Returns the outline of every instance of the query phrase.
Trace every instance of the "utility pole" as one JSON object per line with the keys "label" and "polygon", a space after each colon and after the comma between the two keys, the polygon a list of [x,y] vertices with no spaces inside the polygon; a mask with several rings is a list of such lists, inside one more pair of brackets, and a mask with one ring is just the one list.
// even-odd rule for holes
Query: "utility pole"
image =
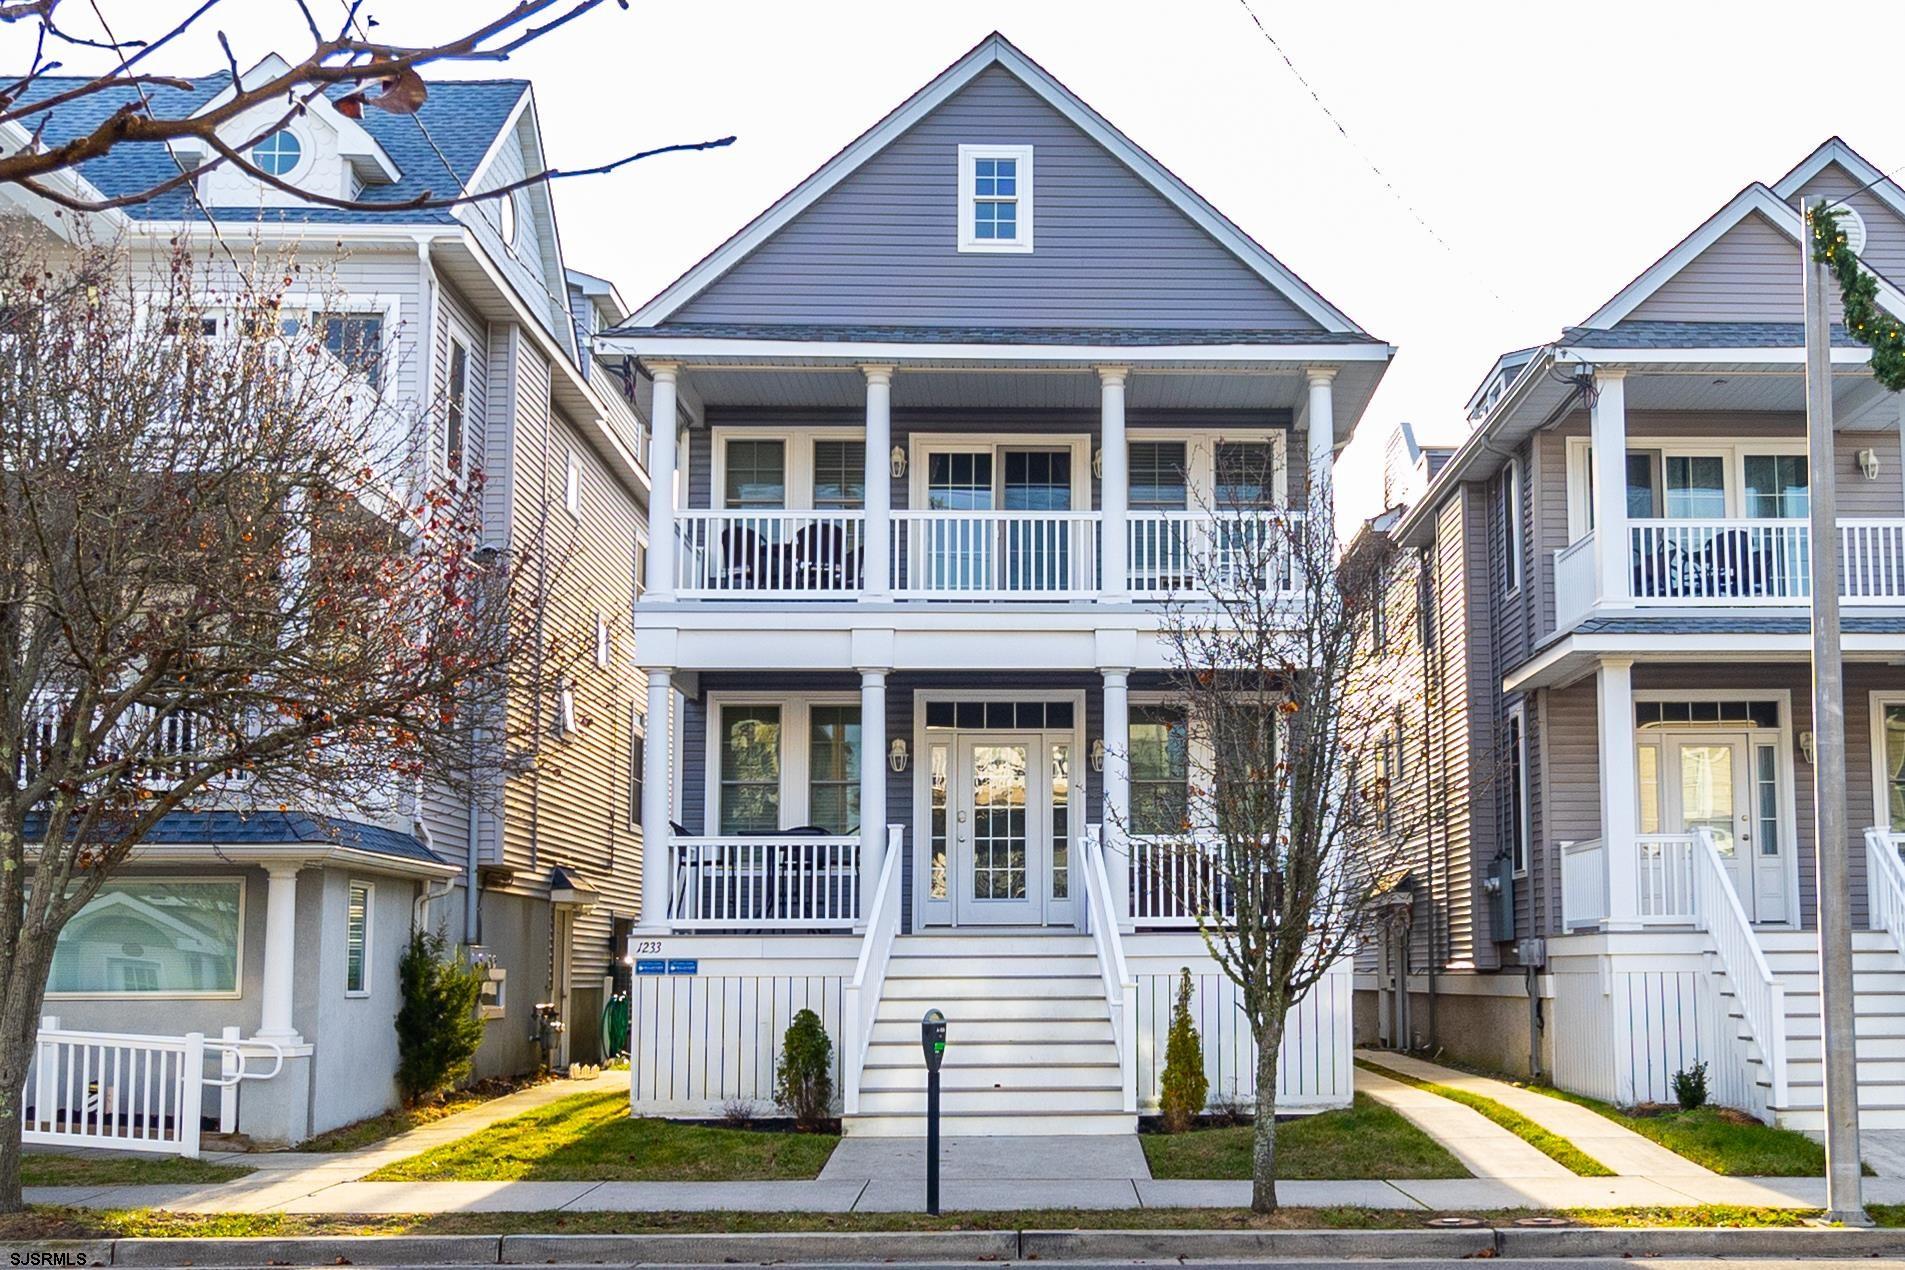
{"label": "utility pole", "polygon": [[1847,854],[1845,732],[1829,310],[1831,278],[1826,264],[1813,259],[1811,215],[1826,204],[1823,198],[1803,203],[1801,252],[1804,284],[1813,670],[1815,845],[1821,979],[1825,1136],[1828,1190],[1826,1219],[1852,1225],[1872,1225],[1862,1205],[1851,904]]}

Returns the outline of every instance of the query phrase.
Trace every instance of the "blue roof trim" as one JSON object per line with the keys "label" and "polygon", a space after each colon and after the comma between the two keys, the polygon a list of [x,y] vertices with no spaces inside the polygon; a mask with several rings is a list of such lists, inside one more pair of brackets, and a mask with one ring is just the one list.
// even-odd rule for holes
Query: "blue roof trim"
{"label": "blue roof trim", "polygon": [[[366,186],[362,201],[395,204],[427,193],[436,197],[454,196],[473,177],[530,85],[523,79],[431,81],[425,105],[415,116],[400,116],[369,108],[360,122],[403,173],[393,184]],[[120,144],[106,155],[79,165],[79,173],[109,198],[132,194],[178,174],[168,146],[149,142]],[[262,209],[254,206],[211,209],[216,220],[343,224],[456,223],[450,209],[359,211],[312,206]],[[89,133],[122,106],[139,100],[135,88],[116,86],[57,107],[45,115],[44,142],[55,146]],[[187,117],[231,84],[227,73],[197,78],[190,90],[159,86],[147,87],[154,115],[166,118]],[[202,215],[196,200],[183,187],[153,200],[124,208],[126,215],[142,220],[182,220]],[[22,94],[21,106],[91,81],[84,77],[53,76],[36,79]],[[351,90],[345,84],[328,91],[333,98]],[[39,126],[41,116],[33,116],[28,126]]]}
{"label": "blue roof trim", "polygon": [[[410,834],[334,817],[294,812],[261,812],[213,811],[173,813],[163,817],[141,843],[148,846],[206,845],[211,846],[257,846],[320,843],[398,859],[440,865],[450,864]],[[32,812],[26,817],[25,836],[34,841],[44,832],[44,817]]]}
{"label": "blue roof trim", "polygon": [[1262,328],[1126,328],[787,324],[670,322],[651,327],[622,325],[602,334],[626,334],[644,337],[823,342],[954,343],[1069,346],[1084,345],[1167,346],[1251,344],[1256,345],[1299,345],[1382,344],[1381,339],[1358,332],[1303,331]]}

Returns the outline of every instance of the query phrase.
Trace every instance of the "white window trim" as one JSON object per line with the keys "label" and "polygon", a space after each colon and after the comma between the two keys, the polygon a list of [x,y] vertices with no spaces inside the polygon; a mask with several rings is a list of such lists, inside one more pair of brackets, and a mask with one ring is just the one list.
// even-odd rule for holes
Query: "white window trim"
{"label": "white window trim", "polygon": [[1503,477],[1505,598],[1512,598],[1519,595],[1524,581],[1525,569],[1523,532],[1525,527],[1522,506],[1523,496],[1520,459],[1511,457],[1505,467]]}
{"label": "white window trim", "polygon": [[[798,694],[709,692],[707,708],[708,717],[704,758],[704,837],[726,837],[720,826],[721,761],[725,752],[724,710],[732,706],[777,706],[781,712],[780,761],[780,824],[774,832],[811,823],[809,744],[812,706],[860,706],[860,695],[853,692]],[[886,763],[886,756],[866,753],[863,720],[861,763]]]}
{"label": "white window trim", "polygon": [[1905,826],[1895,826],[1891,824],[1887,781],[1884,774],[1884,741],[1883,713],[1886,706],[1893,705],[1905,706],[1905,692],[1880,690],[1869,693],[1869,726],[1871,749],[1870,753],[1874,804],[1872,824],[1888,832],[1905,831]]}
{"label": "white window trim", "polygon": [[[376,888],[374,883],[352,879],[347,882],[346,893],[345,984],[344,997],[354,999],[369,998],[372,993],[374,921],[375,893]],[[361,988],[353,989],[349,986],[348,942],[349,938],[349,902],[351,893],[361,888],[365,893],[363,979]]]}
{"label": "white window trim", "polygon": [[602,612],[597,611],[595,622],[595,663],[598,669],[608,669],[612,656],[612,647],[607,618]]}
{"label": "white window trim", "polygon": [[1142,442],[1184,442],[1186,446],[1187,510],[1198,511],[1210,508],[1214,499],[1215,476],[1215,451],[1220,444],[1233,443],[1243,444],[1268,442],[1274,446],[1273,473],[1275,499],[1280,506],[1288,506],[1289,466],[1289,429],[1285,427],[1258,427],[1197,430],[1165,428],[1133,428],[1127,432],[1127,459],[1130,444]]}
{"label": "white window trim", "polygon": [[[1729,442],[1699,437],[1640,435],[1629,433],[1626,439],[1628,451],[1660,451],[1662,458],[1680,456],[1719,456],[1725,459],[1726,519],[1744,518],[1744,462],[1748,455],[1808,455],[1808,444],[1804,437],[1750,438]],[[1579,541],[1588,531],[1590,512],[1588,505],[1590,437],[1568,437],[1566,453],[1568,526],[1569,544]]]}
{"label": "white window trim", "polygon": [[[709,499],[712,509],[726,509],[726,449],[731,440],[781,441],[783,445],[784,510],[812,510],[814,505],[815,467],[815,441],[858,440],[864,445],[865,429],[852,427],[793,428],[732,426],[712,428],[712,464]],[[866,472],[864,480],[888,479],[884,463],[879,472]]]}
{"label": "white window trim", "polygon": [[[299,157],[293,168],[285,172],[273,174],[278,180],[293,184],[310,174],[315,162],[315,151],[312,138],[306,129],[292,122],[288,122],[260,140],[259,144],[281,131],[290,133],[299,146]],[[263,165],[253,156],[257,146],[247,147],[244,153],[247,161],[263,170]],[[246,178],[263,188],[269,188],[264,182],[245,174]]]}
{"label": "white window trim", "polygon": [[246,969],[245,954],[246,908],[249,878],[243,875],[209,876],[179,876],[157,874],[141,876],[118,876],[110,881],[122,883],[151,882],[238,884],[237,940],[235,951],[235,987],[229,991],[136,993],[132,992],[45,992],[44,997],[49,1000],[114,1000],[137,1001],[172,1000],[242,999]]}
{"label": "white window trim", "polygon": [[[382,318],[383,346],[378,378],[373,381],[366,377],[380,392],[389,388],[406,373],[410,345],[414,342],[414,332],[406,331],[402,322],[402,298],[399,294],[349,292],[330,294],[307,292],[289,292],[280,298],[279,312],[285,318],[297,318],[301,330],[312,325],[319,314],[374,315]],[[466,430],[468,425],[467,401],[466,397]]]}
{"label": "white window trim", "polygon": [[1531,820],[1532,808],[1532,785],[1528,763],[1529,756],[1526,702],[1522,701],[1509,706],[1505,716],[1513,725],[1517,757],[1518,788],[1510,792],[1519,804],[1518,840],[1510,843],[1511,860],[1514,864],[1513,877],[1524,877],[1528,875],[1534,855],[1534,845]]}
{"label": "white window trim", "polygon": [[564,505],[569,515],[579,521],[581,517],[582,460],[579,451],[570,447],[566,452],[564,483]]}
{"label": "white window trim", "polygon": [[[444,358],[444,407],[442,419],[444,429],[443,438],[445,445],[443,460],[445,471],[459,486],[467,479],[472,459],[472,404],[470,386],[474,379],[472,368],[472,348],[469,341],[456,333],[448,335],[449,350]],[[452,377],[455,360],[455,353],[459,348],[463,354],[463,366],[461,439],[462,451],[461,462],[453,467],[449,462],[448,443],[448,415],[453,386]]]}
{"label": "white window trim", "polygon": [[929,452],[990,453],[994,458],[994,494],[1002,488],[1003,476],[1002,454],[1008,450],[1069,448],[1072,456],[1072,499],[1074,512],[1097,510],[1092,500],[1091,439],[1088,434],[1073,432],[1056,434],[958,433],[912,433],[909,438],[908,481],[908,510],[925,510],[927,502],[928,475],[926,458]]}
{"label": "white window trim", "polygon": [[[1034,147],[1027,145],[975,145],[961,144],[958,148],[959,181],[958,250],[962,253],[1000,254],[1030,254],[1033,250],[1034,200]],[[974,235],[975,161],[981,159],[1008,159],[1017,161],[1016,223],[1018,234],[1014,240],[979,239]]]}
{"label": "white window trim", "polygon": [[[642,805],[645,795],[645,752],[647,741],[647,713],[641,704],[630,703],[629,732],[630,749],[628,757],[629,767],[626,789],[630,796],[629,828],[639,837],[642,831]],[[634,752],[634,741],[638,738],[642,741],[644,753],[642,762],[637,761]]]}

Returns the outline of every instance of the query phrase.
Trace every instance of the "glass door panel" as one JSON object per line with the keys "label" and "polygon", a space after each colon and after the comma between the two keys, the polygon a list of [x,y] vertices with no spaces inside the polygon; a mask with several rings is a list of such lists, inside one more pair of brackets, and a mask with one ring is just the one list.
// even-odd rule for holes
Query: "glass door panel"
{"label": "glass door panel", "polygon": [[957,919],[961,923],[1004,923],[1037,924],[1042,921],[1045,882],[1042,851],[1037,850],[1045,822],[1040,771],[1033,766],[1040,747],[1035,737],[962,739],[959,746],[962,787],[954,817],[956,848],[961,859],[961,890]]}
{"label": "glass door panel", "polygon": [[1675,519],[1724,519],[1727,514],[1725,478],[1726,460],[1718,455],[1669,455],[1664,457],[1665,516]]}
{"label": "glass door panel", "polygon": [[[1047,591],[1068,589],[1070,577],[1069,523],[1061,517],[1046,518],[1034,514],[1004,522],[1004,589],[1015,591]],[[1069,449],[1007,450],[1002,455],[1001,505],[1004,510],[1034,513],[1072,510],[1072,455]]]}
{"label": "glass door panel", "polygon": [[[1756,917],[1754,836],[1757,786],[1748,764],[1748,745],[1745,737],[1737,735],[1681,736],[1667,740],[1668,769],[1666,775],[1664,833],[1691,834],[1702,828],[1710,831],[1729,878],[1750,920],[1768,920]],[[1772,915],[1771,920],[1783,920],[1783,911]]]}
{"label": "glass door panel", "polygon": [[[951,518],[924,522],[923,556],[933,589],[956,592],[990,590],[993,585],[992,522],[982,519]],[[994,508],[994,464],[991,452],[939,452],[927,454],[927,509],[937,511],[988,511]]]}

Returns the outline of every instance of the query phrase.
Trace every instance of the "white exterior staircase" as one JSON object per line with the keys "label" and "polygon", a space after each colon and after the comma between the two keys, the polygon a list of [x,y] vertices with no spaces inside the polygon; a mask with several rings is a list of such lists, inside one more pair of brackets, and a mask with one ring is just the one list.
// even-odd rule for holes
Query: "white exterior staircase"
{"label": "white exterior staircase", "polygon": [[1123,1110],[1123,1081],[1111,1013],[1092,938],[1081,933],[1038,931],[902,935],[894,939],[869,1036],[856,1111],[842,1121],[848,1135],[919,1136],[924,1133],[926,1074],[919,1024],[927,1009],[939,1008],[947,1018],[947,1046],[942,1072],[942,1133],[951,1136],[1135,1133],[1135,1115]]}
{"label": "white exterior staircase", "polygon": [[[1905,1128],[1905,959],[1888,931],[1860,930],[1853,933],[1856,1030],[1861,1125],[1872,1128]],[[1818,932],[1761,930],[1757,933],[1768,964],[1784,991],[1788,1105],[1773,1108],[1781,1126],[1817,1133],[1823,1131],[1823,1062],[1821,1036]],[[1762,1066],[1755,1074],[1765,1088],[1766,1076]]]}

